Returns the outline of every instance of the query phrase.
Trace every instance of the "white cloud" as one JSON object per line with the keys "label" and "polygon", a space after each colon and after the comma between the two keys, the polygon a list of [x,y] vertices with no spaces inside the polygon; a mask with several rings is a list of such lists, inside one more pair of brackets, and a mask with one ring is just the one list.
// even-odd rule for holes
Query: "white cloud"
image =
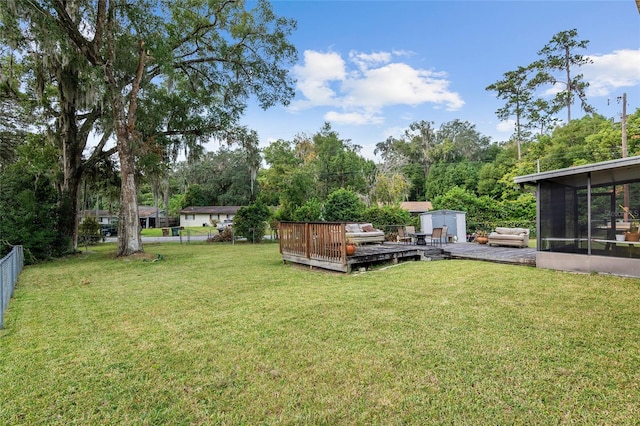
{"label": "white cloud", "polygon": [[393,62],[394,58],[410,56],[413,52],[403,51],[364,53],[351,50],[348,56],[348,63],[336,52],[320,52],[308,50],[304,52],[304,63],[294,67],[294,73],[298,81],[297,88],[302,97],[292,102],[290,109],[297,110],[329,106],[335,109],[325,114],[326,120],[359,125],[380,123],[384,121],[383,111],[387,107],[398,105],[415,106],[431,103],[437,108],[443,107],[449,110],[458,110],[465,104],[459,94],[450,90],[446,73],[416,68],[401,62]]}
{"label": "white cloud", "polygon": [[617,89],[624,87],[631,87],[640,84],[640,49],[636,50],[627,49],[623,50],[617,50],[610,54],[596,55],[589,56],[593,60],[593,64],[584,65],[581,69],[585,80],[590,83],[587,94],[590,96],[608,96]]}
{"label": "white cloud", "polygon": [[515,127],[515,120],[511,119],[505,121],[501,121],[496,127],[497,132],[505,133],[511,133],[514,131]]}
{"label": "white cloud", "polygon": [[357,65],[361,71],[365,71],[371,67],[376,65],[389,63],[391,60],[392,54],[388,52],[374,52],[369,54],[353,51],[349,52],[349,59]]}
{"label": "white cloud", "polygon": [[382,107],[390,105],[397,105],[401,104],[414,106],[425,103],[444,104],[448,110],[456,110],[465,105],[458,93],[448,91],[449,82],[440,75],[431,71],[415,69],[403,63],[392,63],[379,68],[368,70],[358,78],[345,81],[343,85],[344,90],[348,95],[344,98],[348,104],[358,106]]}
{"label": "white cloud", "polygon": [[306,101],[292,103],[292,109],[304,108],[306,103],[307,107],[322,105],[332,105],[336,104],[336,93],[330,86],[331,81],[340,81],[344,79],[346,75],[345,63],[339,54],[331,52],[327,53],[322,53],[308,50],[304,52],[304,64],[294,66],[293,72],[298,80],[297,87],[306,99]]}
{"label": "white cloud", "polygon": [[368,112],[364,111],[350,112],[344,112],[344,113],[333,111],[329,111],[324,116],[324,120],[334,123],[352,125],[380,124],[385,120],[381,116],[374,111]]}

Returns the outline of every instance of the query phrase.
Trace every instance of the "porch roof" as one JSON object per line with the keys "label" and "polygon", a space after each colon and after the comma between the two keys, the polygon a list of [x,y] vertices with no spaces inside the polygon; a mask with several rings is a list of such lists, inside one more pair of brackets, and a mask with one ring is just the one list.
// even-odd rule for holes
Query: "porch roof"
{"label": "porch roof", "polygon": [[514,182],[521,185],[527,184],[534,185],[540,182],[549,181],[568,186],[575,187],[586,187],[587,174],[591,174],[591,185],[595,186],[614,183],[626,183],[640,180],[640,156],[635,156],[602,162],[538,173],[515,177]]}

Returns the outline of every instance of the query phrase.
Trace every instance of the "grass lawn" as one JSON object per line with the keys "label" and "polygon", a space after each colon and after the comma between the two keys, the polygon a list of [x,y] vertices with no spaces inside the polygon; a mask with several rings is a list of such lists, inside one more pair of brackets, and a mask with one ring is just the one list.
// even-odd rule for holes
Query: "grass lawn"
{"label": "grass lawn", "polygon": [[410,262],[361,274],[337,274],[283,265],[276,245],[145,244],[149,259],[114,259],[115,244],[103,244],[86,253],[41,265],[25,267],[0,332],[0,424],[426,424],[638,424],[640,412],[640,280],[598,275],[581,275],[472,261]]}
{"label": "grass lawn", "polygon": [[[212,234],[214,235],[218,233],[217,228],[209,226],[207,227],[187,227],[182,230],[184,236],[187,231],[192,235],[207,235]],[[146,228],[141,230],[141,235],[147,237],[163,237],[162,228]],[[172,234],[171,228],[164,228],[169,230],[169,236],[173,235]]]}

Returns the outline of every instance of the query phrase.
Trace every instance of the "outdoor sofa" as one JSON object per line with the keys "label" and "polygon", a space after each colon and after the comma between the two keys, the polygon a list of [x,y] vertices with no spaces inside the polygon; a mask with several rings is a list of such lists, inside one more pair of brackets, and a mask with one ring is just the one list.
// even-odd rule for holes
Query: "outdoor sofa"
{"label": "outdoor sofa", "polygon": [[528,247],[529,243],[529,229],[523,228],[496,227],[495,231],[491,232],[488,236],[488,245],[495,245],[519,247]]}
{"label": "outdoor sofa", "polygon": [[375,243],[380,243],[385,241],[385,235],[383,231],[374,228],[371,223],[347,223],[345,226],[346,236],[347,242],[356,244]]}

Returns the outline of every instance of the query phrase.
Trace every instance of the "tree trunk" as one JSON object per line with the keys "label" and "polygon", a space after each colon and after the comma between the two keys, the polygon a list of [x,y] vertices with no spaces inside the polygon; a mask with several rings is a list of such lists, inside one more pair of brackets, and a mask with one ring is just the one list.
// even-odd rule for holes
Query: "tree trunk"
{"label": "tree trunk", "polygon": [[117,143],[122,177],[120,201],[120,212],[118,245],[117,256],[128,256],[135,253],[143,251],[141,238],[139,230],[140,228],[137,197],[137,186],[135,180],[135,159],[131,148],[130,135],[121,124],[117,130]]}
{"label": "tree trunk", "polygon": [[127,256],[143,251],[138,210],[137,191],[137,186],[135,178],[135,155],[133,147],[137,137],[136,125],[137,100],[144,69],[145,57],[144,42],[139,40],[138,65],[135,80],[132,82],[127,104],[123,99],[120,86],[117,81],[113,67],[116,55],[113,28],[108,28],[107,46],[109,60],[104,69],[110,91],[111,103],[113,114],[121,172],[120,218],[117,256]]}
{"label": "tree trunk", "polygon": [[82,141],[78,126],[77,119],[77,73],[65,67],[57,69],[58,89],[60,100],[60,114],[58,119],[59,133],[59,146],[62,153],[61,157],[63,176],[61,190],[59,228],[61,234],[70,237],[69,251],[77,251],[78,231],[78,198],[79,188],[82,179],[83,167],[82,153],[86,144],[86,139]]}

